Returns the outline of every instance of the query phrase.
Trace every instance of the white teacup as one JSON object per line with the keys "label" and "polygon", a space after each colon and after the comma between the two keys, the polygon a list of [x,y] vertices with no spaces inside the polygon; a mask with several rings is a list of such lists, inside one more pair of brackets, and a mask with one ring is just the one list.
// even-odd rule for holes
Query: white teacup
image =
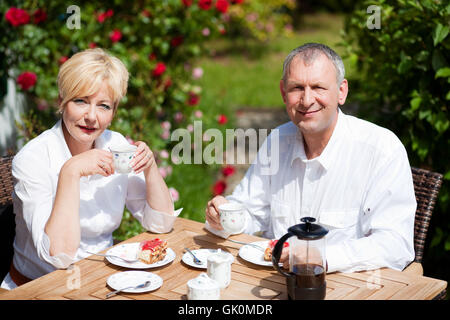
{"label": "white teacup", "polygon": [[131,145],[122,145],[111,148],[110,149],[110,150],[113,155],[114,162],[115,172],[120,173],[128,173],[132,172],[132,168],[130,165],[131,160],[134,158],[134,154],[137,148],[138,147],[133,145],[129,144]]}
{"label": "white teacup", "polygon": [[225,231],[234,234],[242,232],[245,222],[245,206],[239,203],[228,202],[220,205],[219,207],[220,221],[222,226]]}

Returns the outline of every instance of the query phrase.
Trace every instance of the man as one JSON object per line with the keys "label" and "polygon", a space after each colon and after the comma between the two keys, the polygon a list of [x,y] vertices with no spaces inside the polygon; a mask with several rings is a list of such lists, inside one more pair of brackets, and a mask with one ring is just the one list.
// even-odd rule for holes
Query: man
{"label": "man", "polygon": [[[252,234],[256,232],[267,238],[277,239],[287,232],[288,227],[300,223],[301,218],[307,216],[316,218],[317,222],[328,228],[326,256],[329,271],[352,272],[386,267],[401,270],[414,259],[413,233],[416,204],[411,171],[405,148],[397,137],[390,131],[363,120],[344,114],[338,106],[345,103],[348,87],[342,60],[334,51],[325,45],[310,43],[293,50],[284,61],[283,76],[280,82],[280,91],[291,121],[278,127],[279,140],[274,142],[269,138],[264,142],[269,150],[275,142],[279,151],[277,160],[259,151],[258,157],[266,161],[255,161],[233,193],[226,198],[218,196],[209,201],[206,210],[206,227],[216,233],[223,232],[218,213],[219,204],[229,201],[243,203],[247,209],[247,223],[243,232]],[[278,160],[279,171],[271,175],[263,174],[263,163]]]}

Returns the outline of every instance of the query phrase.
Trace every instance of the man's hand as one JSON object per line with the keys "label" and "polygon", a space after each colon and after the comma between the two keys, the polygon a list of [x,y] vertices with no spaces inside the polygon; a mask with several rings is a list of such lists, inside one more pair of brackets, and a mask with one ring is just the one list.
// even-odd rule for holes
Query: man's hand
{"label": "man's hand", "polygon": [[210,200],[207,204],[207,206],[205,211],[205,215],[206,219],[212,228],[219,230],[223,230],[223,228],[220,221],[220,214],[218,209],[221,204],[227,203],[230,201],[226,200],[223,196],[217,196]]}

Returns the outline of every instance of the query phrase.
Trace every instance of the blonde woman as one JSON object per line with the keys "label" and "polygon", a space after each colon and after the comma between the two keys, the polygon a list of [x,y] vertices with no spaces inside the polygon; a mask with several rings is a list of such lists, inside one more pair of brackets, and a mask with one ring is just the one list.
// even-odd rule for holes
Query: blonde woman
{"label": "blonde woman", "polygon": [[86,252],[100,252],[113,244],[112,232],[119,227],[125,205],[146,230],[158,233],[169,232],[181,209],[174,212],[174,205],[167,187],[159,172],[152,152],[145,142],[136,142],[137,149],[132,163],[134,171],[129,174],[115,174],[113,158],[108,148],[129,142],[120,134],[107,129],[115,115],[120,101],[127,91],[128,71],[120,60],[99,49],[90,49],[74,55],[61,66],[58,77],[60,119],[54,126],[26,144],[14,158],[12,171],[15,181],[13,196],[16,219],[16,236],[14,242],[14,255],[10,270],[2,283],[1,288],[11,289],[59,268],[66,268],[75,262],[90,255]]}

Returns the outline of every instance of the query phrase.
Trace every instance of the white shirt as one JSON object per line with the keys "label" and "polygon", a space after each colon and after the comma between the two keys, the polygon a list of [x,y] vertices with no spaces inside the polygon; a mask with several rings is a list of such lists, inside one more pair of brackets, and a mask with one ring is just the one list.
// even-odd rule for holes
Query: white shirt
{"label": "white shirt", "polygon": [[[245,204],[248,210],[246,232],[252,234],[261,230],[265,238],[278,239],[287,232],[288,227],[300,223],[301,218],[307,216],[316,218],[316,223],[320,223],[330,230],[326,237],[326,257],[328,264],[328,271],[352,272],[386,267],[401,270],[414,259],[414,248],[413,244],[416,203],[411,170],[406,151],[399,139],[391,131],[368,122],[345,114],[339,109],[337,124],[327,145],[319,157],[308,160],[305,153],[302,135],[298,128],[291,122],[278,126],[279,139],[270,140],[273,133],[266,139],[267,152],[258,151],[258,155],[241,182],[227,199]],[[279,170],[275,175],[264,174],[264,162]],[[277,143],[278,153],[271,155],[273,143]],[[277,157],[279,164],[273,165]]]}
{"label": "white shirt", "polygon": [[[16,236],[14,242],[14,254],[13,261],[16,268],[21,274],[29,278],[34,279],[53,271],[57,268],[66,268],[71,264],[90,255],[87,251],[99,252],[113,245],[112,232],[118,228],[122,219],[124,204],[146,230],[158,233],[163,233],[171,231],[175,220],[182,209],[176,210],[174,215],[157,211],[151,208],[146,200],[146,185],[143,173],[117,174],[106,177],[99,175],[84,177],[80,178],[80,207],[79,211],[81,235],[80,245],[74,258],[62,253],[54,256],[49,255],[50,241],[44,229],[52,210],[56,192],[59,172],[64,163],[72,157],[63,135],[61,119],[54,126],[26,144],[14,158],[12,165],[12,173],[15,180],[15,185],[13,194],[14,210],[16,217]],[[120,133],[105,130],[95,142],[95,148],[106,150],[110,147],[128,142]]]}

